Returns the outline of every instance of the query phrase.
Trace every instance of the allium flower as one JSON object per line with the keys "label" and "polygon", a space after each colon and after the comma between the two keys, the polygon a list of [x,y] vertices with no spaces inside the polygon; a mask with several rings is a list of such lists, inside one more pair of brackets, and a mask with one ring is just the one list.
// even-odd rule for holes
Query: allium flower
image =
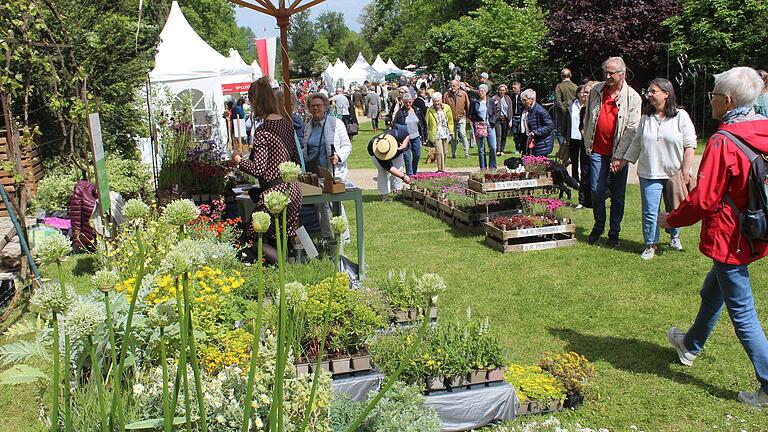
{"label": "allium flower", "polygon": [[103,292],[108,292],[112,290],[119,281],[119,275],[113,270],[109,270],[103,269],[97,271],[91,278],[93,285]]}
{"label": "allium flower", "polygon": [[264,196],[264,202],[266,206],[270,213],[274,214],[278,214],[283,211],[289,202],[289,197],[284,193],[277,191],[271,191]]}
{"label": "allium flower", "polygon": [[140,199],[129,199],[125,204],[123,210],[123,215],[127,221],[143,220],[148,216],[149,212],[149,206]]}
{"label": "allium flower", "polygon": [[252,227],[256,233],[265,233],[269,229],[271,222],[271,218],[269,214],[261,211],[257,211],[252,214]]}
{"label": "allium flower", "polygon": [[342,216],[335,216],[330,219],[330,224],[334,233],[337,234],[341,234],[347,231],[349,225],[346,217]]}
{"label": "allium flower", "polygon": [[160,266],[163,273],[178,275],[185,273],[194,271],[205,264],[205,255],[197,241],[189,239],[186,239],[179,242],[167,253]]}
{"label": "allium flower", "polygon": [[147,318],[151,326],[161,328],[168,327],[177,320],[177,309],[175,300],[170,300],[170,301],[158,304],[149,309],[147,313]]}
{"label": "allium flower", "polygon": [[301,167],[293,162],[282,162],[278,167],[282,180],[287,183],[292,183],[297,181],[299,176],[301,173]]}
{"label": "allium flower", "polygon": [[72,242],[59,231],[55,231],[50,235],[42,239],[33,251],[34,255],[40,258],[44,264],[49,264],[57,262],[67,255],[72,251]]}
{"label": "allium flower", "polygon": [[[285,284],[285,288],[286,304],[289,308],[294,309],[303,304],[307,301],[307,292],[305,287],[302,283],[298,282],[292,282]],[[279,293],[278,295],[278,301],[279,299]]]}
{"label": "allium flower", "polygon": [[100,324],[103,323],[106,317],[104,309],[95,303],[91,302],[81,302],[74,303],[67,313],[66,326],[69,334],[74,340],[85,338],[93,335]]}
{"label": "allium flower", "polygon": [[446,286],[442,277],[433,273],[427,273],[416,280],[416,291],[421,294],[425,298],[433,297],[446,290]]}
{"label": "allium flower", "polygon": [[186,225],[195,220],[199,215],[199,210],[192,200],[186,199],[179,199],[168,204],[164,210],[162,217],[163,221],[170,225],[177,226],[181,226]]}
{"label": "allium flower", "polygon": [[67,284],[63,296],[62,291],[58,283],[49,282],[43,283],[40,287],[36,289],[34,294],[31,299],[31,303],[43,309],[54,311],[58,313],[67,311],[74,302],[77,297],[73,286]]}

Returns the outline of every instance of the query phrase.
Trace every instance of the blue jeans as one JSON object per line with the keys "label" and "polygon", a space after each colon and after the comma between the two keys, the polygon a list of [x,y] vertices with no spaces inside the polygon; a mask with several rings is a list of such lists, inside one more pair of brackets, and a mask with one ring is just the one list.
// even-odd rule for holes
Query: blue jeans
{"label": "blue jeans", "polygon": [[[477,143],[480,169],[484,169],[487,167],[494,169],[496,168],[496,136],[494,128],[488,127],[488,136],[486,137],[475,136]],[[486,164],[485,151],[485,144],[487,141],[489,149],[488,160],[488,164]]]}
{"label": "blue jeans", "polygon": [[419,137],[409,139],[409,146],[403,154],[405,162],[406,173],[409,177],[417,173],[418,166],[421,152],[421,138]]}
{"label": "blue jeans", "polygon": [[[664,200],[665,211],[670,212],[673,208],[673,204],[668,198],[666,191],[668,179],[647,179],[640,177],[641,196],[642,208],[642,224],[643,234],[646,245],[658,244],[660,239],[660,229],[657,222],[660,204],[660,199]],[[674,238],[680,236],[680,228],[669,228],[664,230]]]}
{"label": "blue jeans", "polygon": [[592,233],[601,234],[605,231],[606,215],[605,203],[607,190],[610,185],[611,197],[611,203],[609,229],[609,237],[618,237],[624,212],[625,202],[625,195],[628,172],[628,166],[616,173],[610,173],[611,156],[602,155],[592,152],[591,159],[591,187],[594,222]]}
{"label": "blue jeans", "polygon": [[700,294],[702,299],[698,314],[694,322],[687,332],[684,341],[686,348],[696,355],[700,352],[719,319],[724,304],[728,312],[737,336],[745,350],[754,367],[757,379],[760,383],[762,390],[768,392],[768,343],[755,309],[749,274],[748,265],[731,265],[714,261],[712,268],[705,279]]}

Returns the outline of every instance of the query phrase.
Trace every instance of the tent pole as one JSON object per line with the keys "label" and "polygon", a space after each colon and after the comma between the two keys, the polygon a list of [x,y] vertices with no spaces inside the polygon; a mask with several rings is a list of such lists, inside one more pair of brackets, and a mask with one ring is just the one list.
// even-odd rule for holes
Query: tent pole
{"label": "tent pole", "polygon": [[147,78],[145,82],[146,94],[147,110],[149,126],[150,142],[150,149],[152,160],[153,180],[156,196],[158,191],[158,176],[159,172],[157,164],[157,144],[156,129],[152,112],[151,101],[151,93],[150,95],[151,88],[149,74],[147,74]]}
{"label": "tent pole", "polygon": [[286,113],[290,116],[293,112],[290,84],[290,77],[288,51],[288,31],[290,24],[290,11],[284,7],[282,3],[277,17],[277,23],[280,29],[281,58],[283,73],[283,81],[285,84],[284,95],[284,105]]}

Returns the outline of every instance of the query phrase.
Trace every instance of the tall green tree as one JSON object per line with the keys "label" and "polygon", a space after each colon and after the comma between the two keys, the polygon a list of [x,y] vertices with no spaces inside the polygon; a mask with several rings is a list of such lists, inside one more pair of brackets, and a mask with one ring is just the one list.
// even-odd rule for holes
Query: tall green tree
{"label": "tall green tree", "polygon": [[318,36],[324,37],[328,43],[330,47],[334,50],[336,57],[343,57],[343,51],[342,42],[350,31],[345,23],[343,14],[339,12],[333,12],[327,11],[319,15],[316,21],[316,25]]}
{"label": "tall green tree", "polygon": [[312,71],[316,74],[322,73],[333,60],[335,56],[335,51],[330,46],[327,40],[324,36],[319,36],[311,53],[313,59],[315,59],[311,67]]}
{"label": "tall green tree", "polygon": [[682,0],[682,10],[680,14],[669,18],[665,23],[671,34],[669,49],[672,54],[688,54],[690,63],[707,67],[715,71],[743,65],[764,68],[768,66],[768,2],[764,0]]}
{"label": "tall green tree", "polygon": [[353,64],[360,53],[371,63],[373,54],[369,45],[358,32],[349,31],[345,37],[341,40],[340,45],[342,52],[341,59],[345,61],[349,65]]}
{"label": "tall green tree", "polygon": [[315,24],[310,18],[310,12],[307,10],[293,16],[291,20],[291,26],[289,30],[289,55],[293,63],[295,70],[298,66],[305,71],[311,70],[315,60],[312,56],[312,51],[317,41],[317,33]]}
{"label": "tall green tree", "polygon": [[243,26],[239,27],[240,36],[245,43],[246,48],[244,50],[240,50],[239,52],[244,61],[249,65],[255,58],[255,42],[254,42],[256,38],[255,34],[251,28]]}
{"label": "tall green tree", "polygon": [[446,70],[450,62],[462,67],[466,73],[476,76],[483,71],[490,72],[492,81],[507,82],[512,79],[534,82],[547,67],[545,60],[547,55],[546,44],[547,29],[544,23],[545,12],[532,0],[526,0],[524,7],[512,6],[501,0],[485,0],[480,8],[459,19],[450,21],[442,26],[432,29],[428,34],[425,51],[431,53],[422,59],[439,71]]}

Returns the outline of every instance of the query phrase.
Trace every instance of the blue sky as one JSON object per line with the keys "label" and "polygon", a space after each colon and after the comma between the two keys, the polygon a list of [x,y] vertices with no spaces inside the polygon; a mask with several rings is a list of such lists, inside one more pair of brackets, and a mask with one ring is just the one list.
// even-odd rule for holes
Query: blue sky
{"label": "blue sky", "polygon": [[[340,12],[344,14],[346,23],[349,28],[356,31],[360,31],[360,25],[357,21],[362,8],[370,2],[370,0],[328,0],[311,8],[310,10],[312,18],[316,18],[321,13],[327,11]],[[250,27],[257,36],[263,36],[265,29],[268,36],[279,36],[279,31],[277,27],[275,19],[264,14],[248,9],[236,6],[236,19],[239,26],[245,26]]]}

